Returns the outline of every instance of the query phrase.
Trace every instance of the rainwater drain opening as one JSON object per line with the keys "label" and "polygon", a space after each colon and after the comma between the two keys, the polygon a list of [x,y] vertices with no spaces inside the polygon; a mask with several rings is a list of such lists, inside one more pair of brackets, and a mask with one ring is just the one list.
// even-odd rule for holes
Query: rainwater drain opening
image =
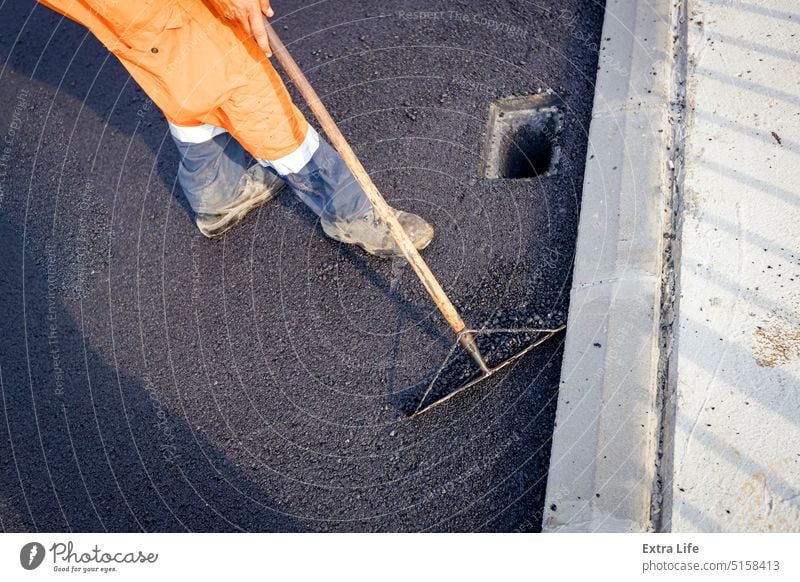
{"label": "rainwater drain opening", "polygon": [[489,117],[484,145],[482,175],[485,179],[530,179],[555,173],[560,153],[560,147],[557,142],[562,126],[563,116],[560,99],[552,93],[527,97],[506,99],[493,102],[490,106]]}

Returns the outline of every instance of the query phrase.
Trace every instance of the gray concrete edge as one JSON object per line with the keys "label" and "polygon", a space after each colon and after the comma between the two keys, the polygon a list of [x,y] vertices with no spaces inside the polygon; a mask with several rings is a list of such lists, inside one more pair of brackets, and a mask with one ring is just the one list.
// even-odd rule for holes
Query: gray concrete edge
{"label": "gray concrete edge", "polygon": [[652,504],[657,475],[660,422],[659,380],[663,270],[667,236],[671,223],[670,137],[674,22],[679,4],[641,0],[607,0],[587,158],[565,347],[542,526],[544,532],[652,532]]}

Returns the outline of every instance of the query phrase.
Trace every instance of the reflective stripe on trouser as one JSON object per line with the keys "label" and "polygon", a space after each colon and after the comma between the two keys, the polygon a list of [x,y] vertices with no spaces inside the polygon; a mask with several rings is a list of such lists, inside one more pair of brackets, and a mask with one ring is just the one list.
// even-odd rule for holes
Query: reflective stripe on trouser
{"label": "reflective stripe on trouser", "polygon": [[239,192],[238,186],[245,172],[257,172],[261,167],[281,177],[298,197],[318,216],[333,220],[350,219],[370,209],[370,203],[337,152],[309,126],[307,134],[301,146],[295,151],[277,160],[258,160],[256,169],[250,163],[251,157],[237,141],[224,130],[210,125],[183,127],[170,124],[170,130],[181,157],[177,178],[193,210],[203,214],[221,214],[234,203]]}

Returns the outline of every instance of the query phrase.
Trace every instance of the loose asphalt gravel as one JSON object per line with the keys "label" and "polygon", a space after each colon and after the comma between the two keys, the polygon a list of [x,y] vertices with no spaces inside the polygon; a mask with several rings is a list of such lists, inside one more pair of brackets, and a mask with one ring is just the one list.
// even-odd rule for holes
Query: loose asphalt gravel
{"label": "loose asphalt gravel", "polygon": [[[506,371],[411,422],[404,416],[449,353],[454,339],[409,267],[401,261],[380,260],[325,238],[313,215],[286,192],[218,241],[207,241],[195,230],[175,178],[177,155],[162,116],[103,47],[79,26],[28,0],[0,5],[0,253],[0,377],[3,417],[0,427],[0,525],[4,531],[539,531],[558,388],[563,333]],[[601,1],[441,1],[276,2],[274,23],[391,205],[425,215],[438,232],[424,256],[470,325],[544,325],[565,322],[603,8]],[[490,101],[547,90],[565,102],[556,172],[528,180],[482,180],[479,172]]]}

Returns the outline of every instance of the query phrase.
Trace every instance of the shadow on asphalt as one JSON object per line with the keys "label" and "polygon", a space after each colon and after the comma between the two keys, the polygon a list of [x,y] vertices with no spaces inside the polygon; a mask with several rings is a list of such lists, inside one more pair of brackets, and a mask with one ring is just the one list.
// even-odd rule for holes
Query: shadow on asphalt
{"label": "shadow on asphalt", "polygon": [[66,311],[49,270],[50,256],[40,265],[23,246],[23,232],[1,219],[0,232],[4,257],[2,286],[0,290],[0,384],[4,417],[0,430],[0,515],[3,531],[300,531],[300,525],[263,494],[223,455],[192,429],[185,419],[162,404],[148,379],[127,376],[92,350],[74,317]]}

